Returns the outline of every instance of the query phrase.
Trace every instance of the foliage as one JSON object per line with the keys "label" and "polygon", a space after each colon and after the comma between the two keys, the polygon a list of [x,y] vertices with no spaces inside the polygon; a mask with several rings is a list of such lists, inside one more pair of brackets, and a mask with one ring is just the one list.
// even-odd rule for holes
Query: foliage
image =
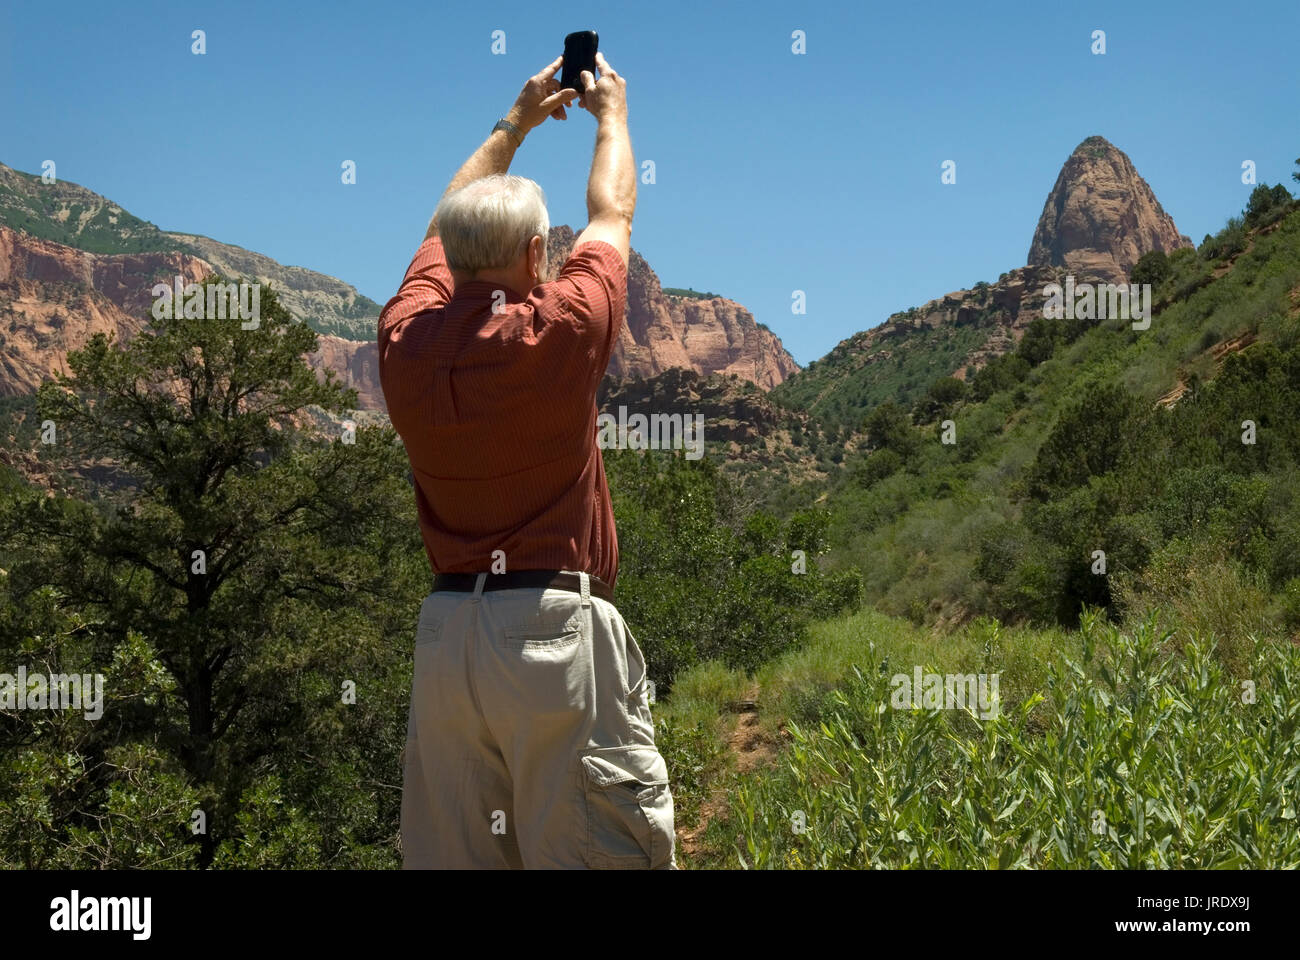
{"label": "foliage", "polygon": [[[39,648],[48,663],[106,675],[110,692],[104,719],[85,730],[66,716],[5,715],[3,730],[25,775],[1,788],[27,800],[0,804],[0,833],[36,834],[22,858],[28,867],[73,862],[99,866],[238,865],[250,823],[264,833],[272,792],[292,809],[311,811],[315,858],[332,865],[395,862],[397,792],[389,787],[405,733],[409,637],[427,579],[401,450],[391,429],[360,429],[354,443],[322,439],[298,429],[309,407],[343,412],[354,400],[330,378],[321,381],[301,357],[316,348],[316,334],[295,323],[272,296],[264,296],[258,328],[212,319],[159,320],[121,349],[101,335],[68,356],[69,373],[42,387],[38,414],[58,428],[59,454],[70,466],[103,460],[111,482],[86,499],[19,490],[0,503],[4,547],[3,660],[27,664]],[[190,830],[195,809],[203,811],[205,830]],[[354,704],[340,694],[349,683],[359,691]],[[123,680],[118,664],[135,665]]]}
{"label": "foliage", "polygon": [[1300,865],[1300,836],[1295,829],[1297,789],[1300,785],[1300,649],[1258,641],[1249,648],[1251,685],[1243,686],[1222,673],[1209,638],[1189,636],[1179,651],[1151,621],[1126,635],[1091,615],[1084,618],[1082,657],[1053,656],[1044,688],[1016,702],[1007,699],[992,719],[969,709],[891,709],[890,667],[864,664],[828,693],[806,721],[789,720],[791,742],[780,767],[742,777],[730,794],[729,816],[712,824],[706,837],[719,865],[755,868],[1014,868],[1127,869],[1294,868]]}
{"label": "foliage", "polygon": [[782,521],[764,511],[750,511],[737,501],[737,491],[709,460],[647,456],[635,451],[605,451],[605,463],[619,523],[620,574],[617,587],[620,611],[645,652],[651,676],[661,694],[668,694],[679,671],[705,660],[717,659],[731,666],[751,669],[799,640],[809,619],[857,607],[861,589],[860,576],[853,570],[824,574],[816,558],[826,551],[828,518],[823,511],[803,510]]}
{"label": "foliage", "polygon": [[1291,205],[1293,198],[1287,189],[1280,183],[1271,188],[1262,183],[1257,185],[1250,195],[1244,214],[1245,226],[1252,228],[1261,227],[1273,222]]}
{"label": "foliage", "polygon": [[1152,250],[1142,255],[1130,272],[1130,283],[1139,285],[1148,284],[1154,289],[1159,288],[1170,275],[1172,270],[1168,256],[1163,250]]}

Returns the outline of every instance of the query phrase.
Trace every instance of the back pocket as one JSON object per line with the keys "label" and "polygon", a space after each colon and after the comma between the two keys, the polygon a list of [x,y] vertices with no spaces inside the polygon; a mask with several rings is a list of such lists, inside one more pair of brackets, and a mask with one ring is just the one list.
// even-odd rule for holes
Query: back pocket
{"label": "back pocket", "polygon": [[643,745],[591,749],[582,754],[587,823],[587,863],[596,869],[660,869],[673,862],[673,803],[669,787],[666,763],[656,747]]}
{"label": "back pocket", "polygon": [[582,623],[580,616],[575,614],[562,622],[555,622],[548,624],[544,622],[530,623],[509,628],[504,631],[504,645],[508,648],[521,651],[546,652],[565,648],[580,640]]}

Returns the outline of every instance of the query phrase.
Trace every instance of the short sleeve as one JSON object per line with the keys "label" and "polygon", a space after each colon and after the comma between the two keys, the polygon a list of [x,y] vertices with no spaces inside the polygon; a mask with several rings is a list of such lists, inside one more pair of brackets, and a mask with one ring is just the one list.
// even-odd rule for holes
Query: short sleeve
{"label": "short sleeve", "polygon": [[596,341],[599,353],[607,360],[615,344],[624,320],[627,295],[627,269],[618,251],[605,241],[591,241],[577,247],[562,267],[553,285],[561,297],[571,317],[584,336]]}
{"label": "short sleeve", "polygon": [[418,313],[445,305],[452,295],[454,282],[446,262],[441,239],[435,236],[425,240],[417,251],[396,294],[387,303],[381,312],[378,322],[379,337],[382,342],[396,325]]}

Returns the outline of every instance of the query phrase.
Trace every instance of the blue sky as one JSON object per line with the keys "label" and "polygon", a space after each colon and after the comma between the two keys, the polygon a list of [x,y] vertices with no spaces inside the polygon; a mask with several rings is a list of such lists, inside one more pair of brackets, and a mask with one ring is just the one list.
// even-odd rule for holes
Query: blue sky
{"label": "blue sky", "polygon": [[[1245,204],[1240,163],[1254,159],[1260,181],[1288,183],[1300,146],[1300,76],[1293,53],[1300,12],[1295,0],[1250,3],[927,4],[733,3],[320,3],[8,3],[0,14],[0,80],[7,94],[0,161],[32,173],[54,158],[60,178],[83,184],[166,229],[196,232],[339,277],[381,303],[393,293],[447,180],[509,106],[525,78],[561,52],[564,33],[593,27],[612,65],[628,78],[631,130],[637,159],[655,161],[657,183],[641,186],[633,242],[667,285],[717,291],[750,307],[804,364],[897,311],[1022,265],[1044,201],[1065,158],[1085,136],[1101,134],[1127,153],[1182,231],[1197,242]],[[534,130],[511,169],[544,185],[554,223],[585,224],[584,189],[595,129],[588,113]],[[193,29],[206,30],[207,55],[190,53]],[[1107,54],[1089,52],[1094,29],[1106,30]],[[806,291],[808,314],[791,314],[791,293]],[[506,31],[506,55],[491,54],[492,31]],[[357,163],[357,184],[339,182],[344,160]],[[956,185],[939,181],[944,160],[957,163]],[[807,54],[790,52],[795,29],[806,31]]]}

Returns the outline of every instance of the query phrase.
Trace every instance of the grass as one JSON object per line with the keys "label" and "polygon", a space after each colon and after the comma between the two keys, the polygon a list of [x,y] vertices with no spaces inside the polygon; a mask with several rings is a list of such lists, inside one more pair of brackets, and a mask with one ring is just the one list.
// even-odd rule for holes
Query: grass
{"label": "grass", "polygon": [[[680,677],[671,703],[656,704],[656,720],[682,825],[694,827],[706,802],[715,810],[695,854],[681,860],[694,868],[1225,868],[1300,867],[1295,798],[1300,779],[1300,648],[1270,638],[1234,638],[1233,649],[1247,648],[1247,680],[1225,670],[1216,637],[1165,631],[1155,615],[1124,630],[1086,614],[1078,631],[1007,629],[987,619],[944,634],[872,610],[814,626],[809,643],[762,667],[752,679],[714,664],[702,664]],[[1002,710],[990,720],[968,710],[892,709],[890,677],[916,665],[928,673],[998,673]],[[757,685],[763,733],[782,745],[777,761],[739,775],[724,741],[731,722],[725,706]]]}

